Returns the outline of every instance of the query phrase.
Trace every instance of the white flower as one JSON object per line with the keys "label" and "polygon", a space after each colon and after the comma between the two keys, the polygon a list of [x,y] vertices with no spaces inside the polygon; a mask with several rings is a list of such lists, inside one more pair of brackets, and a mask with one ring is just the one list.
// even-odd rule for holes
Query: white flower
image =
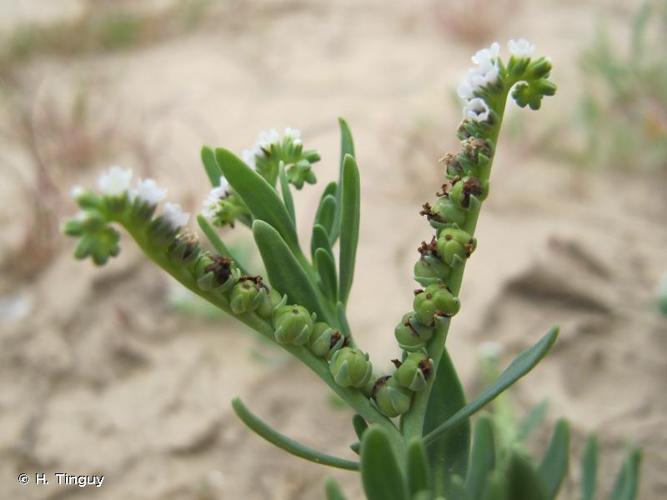
{"label": "white flower", "polygon": [[183,211],[179,204],[172,203],[165,203],[162,216],[166,221],[173,229],[177,229],[187,224],[189,220],[190,214]]}
{"label": "white flower", "polygon": [[104,195],[117,196],[122,194],[128,190],[132,177],[132,169],[123,169],[117,166],[113,166],[98,178],[98,186]]}
{"label": "white flower", "polygon": [[288,138],[291,139],[293,144],[297,145],[301,144],[301,132],[299,129],[295,129],[288,127],[284,129],[284,133],[283,134],[284,138]]}
{"label": "white flower", "polygon": [[220,200],[228,195],[229,187],[227,179],[222,175],[220,178],[220,184],[212,189],[202,204],[202,213],[207,219],[212,220],[215,216],[219,207]]}
{"label": "white flower", "polygon": [[486,70],[491,66],[495,65],[495,60],[499,57],[500,45],[495,41],[489,48],[485,48],[478,51],[471,58],[472,62],[477,65]]}
{"label": "white flower", "polygon": [[264,149],[268,149],[273,144],[277,144],[280,140],[280,136],[276,129],[270,129],[272,130],[260,132],[258,136],[256,141],[255,146],[256,151],[260,152]]}
{"label": "white flower", "polygon": [[520,58],[525,57],[531,57],[535,50],[535,45],[530,43],[529,41],[524,38],[521,38],[517,40],[512,39],[508,41],[508,48],[511,54],[516,57]]}
{"label": "white flower", "polygon": [[484,100],[480,98],[473,98],[466,104],[463,111],[465,118],[469,118],[478,122],[483,122],[487,120],[490,114],[490,110],[488,106]]}
{"label": "white flower", "polygon": [[149,178],[149,179],[140,180],[137,185],[136,189],[132,190],[131,197],[136,198],[150,205],[155,205],[160,201],[165,198],[167,191],[168,190],[160,188],[154,180]]}
{"label": "white flower", "polygon": [[70,196],[75,200],[76,200],[84,194],[86,190],[81,186],[79,185],[75,185],[70,188]]}

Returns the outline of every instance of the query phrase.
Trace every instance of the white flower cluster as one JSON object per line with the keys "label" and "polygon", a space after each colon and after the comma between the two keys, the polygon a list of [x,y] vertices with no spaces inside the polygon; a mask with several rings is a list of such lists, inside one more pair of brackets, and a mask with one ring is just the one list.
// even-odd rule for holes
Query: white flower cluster
{"label": "white flower cluster", "polygon": [[[498,60],[501,46],[495,41],[490,47],[479,50],[473,55],[471,59],[475,66],[469,70],[464,81],[457,87],[457,94],[464,102],[463,114],[465,118],[480,122],[484,122],[488,120],[490,113],[489,107],[485,101],[477,95],[480,90],[488,85],[493,85],[498,81],[499,73]],[[521,39],[508,41],[508,48],[512,56],[520,58],[531,57],[536,47],[525,39]]]}
{"label": "white flower cluster", "polygon": [[[131,169],[124,169],[118,166],[114,166],[98,177],[97,184],[102,194],[106,196],[120,196],[126,193],[131,201],[137,199],[149,205],[156,205],[166,197],[167,190],[159,187],[154,179],[139,179],[134,188],[131,188],[133,173]],[[189,220],[190,214],[183,211],[179,204],[165,203],[162,217],[175,229],[185,226]],[[73,186],[69,194],[76,200],[85,193],[85,189],[80,186]]]}
{"label": "white flower cluster", "polygon": [[260,132],[252,148],[243,150],[242,155],[243,161],[252,168],[256,168],[256,157],[265,157],[265,150],[269,149],[271,145],[278,144],[285,139],[291,139],[292,143],[295,145],[301,144],[301,134],[300,130],[291,128],[284,128],[282,140],[278,131],[275,129]]}
{"label": "white flower cluster", "polygon": [[220,206],[219,202],[228,195],[229,187],[228,181],[224,177],[220,177],[220,184],[212,189],[203,203],[202,215],[209,220],[213,220],[217,213]]}

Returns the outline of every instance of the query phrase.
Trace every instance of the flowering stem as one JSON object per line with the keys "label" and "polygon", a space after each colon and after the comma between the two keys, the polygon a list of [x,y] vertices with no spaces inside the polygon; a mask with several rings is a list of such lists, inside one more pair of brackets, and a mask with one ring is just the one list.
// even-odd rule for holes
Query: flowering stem
{"label": "flowering stem", "polygon": [[[422,436],[425,415],[435,376],[431,378],[427,386],[423,391],[416,393],[410,410],[404,417],[402,424],[402,429],[406,442],[413,438]],[[489,179],[503,117],[508,94],[515,82],[511,80],[505,83],[504,91],[493,99],[487,99],[489,107],[495,111],[497,119],[486,135],[486,139],[490,141],[494,146],[493,150],[494,154],[479,172],[479,178],[482,183],[486,183]],[[448,318],[444,321],[440,322],[428,346],[428,351],[433,361],[433,373],[437,373],[438,366],[443,353],[451,320]],[[472,197],[465,223],[462,229],[473,236],[475,231],[480,212],[481,204],[477,199]],[[453,295],[458,296],[461,288],[465,266],[465,261],[453,269],[448,284]]]}

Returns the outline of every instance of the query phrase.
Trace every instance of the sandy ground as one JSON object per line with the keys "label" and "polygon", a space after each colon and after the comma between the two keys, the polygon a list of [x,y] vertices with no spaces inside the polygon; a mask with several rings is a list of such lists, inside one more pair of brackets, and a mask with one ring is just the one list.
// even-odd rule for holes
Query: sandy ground
{"label": "sandy ground", "polygon": [[[55,184],[64,194],[69,183],[88,183],[112,160],[149,173],[170,189],[170,198],[196,209],[208,187],[197,157],[201,144],[222,145],[238,151],[252,143],[259,129],[288,126],[301,128],[308,146],[321,150],[324,160],[316,169],[321,181],[335,177],[338,142],[336,116],[346,116],[354,132],[362,175],[362,229],[350,318],[356,337],[381,367],[398,353],[391,330],[403,311],[410,307],[412,284],[410,276],[418,244],[431,233],[417,208],[438,189],[438,156],[455,147],[454,131],[459,116],[450,96],[474,48],[446,34],[433,17],[433,2],[338,1],[318,2],[264,0],[250,4],[231,3],[216,10],[216,17],[195,32],[132,51],[72,58],[38,58],[22,69],[19,91],[36,117],[51,100],[67,103],[78,89],[86,89],[96,123],[113,127],[109,138],[135,141],[104,158],[93,157],[90,168],[55,174]],[[12,271],[31,267],[31,253],[4,268],[0,290],[0,497],[18,499],[321,499],[323,479],[329,473],[341,480],[351,498],[362,498],[356,475],[326,470],[277,451],[247,431],[232,413],[228,400],[241,394],[250,407],[288,435],[335,454],[350,456],[347,445],[353,441],[349,412],[333,405],[325,388],[303,368],[228,319],[209,320],[180,314],[170,306],[171,283],[125,239],[121,256],[102,269],[71,259],[72,242],[60,241],[55,255],[29,281]],[[479,246],[467,269],[462,303],[448,342],[471,394],[479,387],[478,345],[488,340],[500,343],[507,359],[533,342],[555,322],[563,327],[560,341],[548,359],[513,391],[519,412],[547,398],[550,402],[549,422],[562,415],[572,422],[577,453],[587,432],[598,431],[603,446],[602,479],[608,489],[628,442],[645,448],[640,499],[657,500],[667,497],[666,413],[667,325],[653,307],[655,285],[665,265],[667,189],[666,177],[621,173],[590,174],[528,153],[529,146],[507,133],[494,168],[491,194],[479,223]],[[509,120],[523,120],[528,128],[563,115],[578,91],[571,60],[588,40],[597,14],[610,12],[612,23],[628,11],[601,4],[582,6],[577,2],[524,2],[492,37],[503,40],[521,34],[553,58],[559,93],[540,114],[513,111]],[[6,264],[23,240],[29,203],[16,177],[32,183],[31,158],[18,143],[5,139],[0,183],[3,260]],[[103,473],[107,479],[99,490],[18,485],[15,478],[22,472]],[[298,195],[300,226],[305,240],[320,190],[311,186]],[[0,8],[4,25],[29,16],[36,3],[20,8]],[[60,217],[75,207],[56,193],[43,202]],[[77,2],[62,2],[64,9],[41,17],[77,11]],[[242,229],[232,236],[241,247],[248,240]],[[11,127],[11,114],[4,108],[2,121]],[[577,482],[577,468],[572,466],[570,482]]]}

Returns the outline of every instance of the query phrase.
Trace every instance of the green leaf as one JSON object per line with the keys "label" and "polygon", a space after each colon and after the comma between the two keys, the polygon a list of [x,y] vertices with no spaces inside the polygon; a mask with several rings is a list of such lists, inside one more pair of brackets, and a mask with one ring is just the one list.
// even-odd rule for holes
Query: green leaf
{"label": "green leaf", "polygon": [[529,436],[539,425],[544,420],[548,407],[548,401],[545,400],[534,406],[524,420],[520,424],[516,440],[521,443],[526,440]]}
{"label": "green leaf", "polygon": [[331,240],[333,245],[340,234],[341,229],[342,211],[342,183],[344,175],[344,167],[345,157],[348,155],[355,157],[354,143],[350,129],[346,122],[343,118],[338,118],[341,137],[340,157],[339,168],[339,179],[336,194],[336,213]]}
{"label": "green leaf", "polygon": [[598,445],[596,436],[592,434],[587,438],[581,462],[581,500],[594,500],[596,491],[597,483],[598,457]]}
{"label": "green leaf", "polygon": [[484,488],[491,473],[495,466],[495,442],[493,424],[492,418],[486,415],[481,415],[475,424],[473,444],[466,478],[465,489],[470,500],[483,500],[484,496]]}
{"label": "green leaf", "polygon": [[197,221],[202,231],[206,236],[213,247],[221,256],[232,259],[243,275],[249,275],[249,274],[231,252],[218,235],[214,228],[210,225],[204,216],[200,214],[197,217]]}
{"label": "green leaf", "polygon": [[280,185],[283,202],[287,211],[290,216],[293,223],[296,223],[295,209],[292,195],[287,177],[285,171],[286,170],[281,166],[279,173]]}
{"label": "green leaf", "polygon": [[[470,423],[466,420],[461,423],[458,432],[435,437],[427,448],[435,494],[449,496],[452,486],[450,480],[451,476],[455,474],[465,478],[466,472],[470,439]],[[424,421],[424,434],[431,433],[441,422],[446,421],[465,405],[465,395],[456,370],[445,348],[440,360],[427,406]]]}
{"label": "green leaf", "polygon": [[275,189],[260,175],[249,167],[232,153],[225,149],[216,149],[216,159],[229,183],[242,199],[254,217],[264,221],[275,229],[296,255],[302,255],[299,246],[295,226],[284,204],[279,197]]}
{"label": "green leaf", "polygon": [[333,253],[331,247],[329,238],[326,229],[322,225],[314,224],[311,239],[311,254],[314,260],[316,249],[321,248],[328,252],[326,253],[330,253],[333,261]]}
{"label": "green leaf", "polygon": [[278,232],[272,226],[261,220],[255,220],[252,227],[253,234],[266,269],[270,283],[281,293],[287,294],[290,303],[299,304],[316,313],[321,320],[328,320],[321,302],[319,293],[298,261]]}
{"label": "green leaf", "polygon": [[533,464],[525,457],[518,452],[513,452],[510,458],[506,474],[508,483],[508,498],[512,500],[545,500],[547,499],[542,482]]}
{"label": "green leaf", "polygon": [[315,267],[320,279],[320,285],[322,290],[328,299],[332,302],[336,301],[337,297],[337,287],[335,263],[331,254],[322,248],[318,248],[315,252],[314,261]]}
{"label": "green leaf", "polygon": [[609,500],[633,500],[637,497],[639,478],[639,471],[641,460],[641,452],[637,449],[633,449],[629,453],[625,460],[623,465],[617,476],[612,493]]}
{"label": "green leaf", "polygon": [[421,438],[415,438],[408,444],[407,461],[408,488],[410,493],[413,497],[421,491],[431,489],[430,473],[425,449]]}
{"label": "green leaf", "polygon": [[535,367],[540,360],[546,355],[555,342],[558,336],[558,328],[554,327],[532,347],[522,352],[503,372],[494,383],[484,389],[476,399],[458,411],[447,420],[431,431],[426,435],[425,440],[427,447],[454,428],[458,426],[483,407]]}
{"label": "green leaf", "polygon": [[336,199],[334,195],[328,194],[322,198],[315,217],[315,224],[318,224],[325,228],[330,241],[333,241],[333,230],[336,211]]}
{"label": "green leaf", "polygon": [[563,480],[568,471],[569,461],[570,433],[570,429],[568,423],[561,418],[557,423],[546,452],[539,469],[539,474],[545,487],[546,498],[549,500],[555,499],[561,486]]}
{"label": "green leaf", "polygon": [[512,500],[507,498],[507,487],[506,480],[502,471],[495,470],[490,475],[484,489],[483,500]]}
{"label": "green leaf", "polygon": [[368,427],[367,423],[361,415],[355,414],[353,417],[352,421],[355,432],[358,438],[361,439],[365,431]]}
{"label": "green leaf", "polygon": [[289,438],[280,433],[261,420],[246,407],[239,398],[234,398],[232,402],[232,406],[236,414],[249,428],[260,436],[274,445],[295,456],[317,463],[346,470],[359,470],[359,464],[355,462],[322,453]]}
{"label": "green leaf", "polygon": [[372,425],[363,434],[361,453],[361,472],[363,485],[368,500],[409,500],[405,481],[385,429],[376,425]]}
{"label": "green leaf", "polygon": [[221,169],[216,160],[215,155],[212,149],[208,146],[204,146],[201,151],[201,158],[204,168],[209,179],[213,187],[216,187],[220,185],[220,179],[223,174]]}
{"label": "green leaf", "polygon": [[330,477],[326,479],[325,484],[326,500],[347,500],[343,493],[337,481],[333,478]]}
{"label": "green leaf", "polygon": [[343,172],[341,204],[342,202],[341,215],[340,250],[339,261],[339,296],[342,303],[346,304],[352,286],[359,233],[360,209],[360,184],[358,168],[353,157],[348,155],[344,159]]}

